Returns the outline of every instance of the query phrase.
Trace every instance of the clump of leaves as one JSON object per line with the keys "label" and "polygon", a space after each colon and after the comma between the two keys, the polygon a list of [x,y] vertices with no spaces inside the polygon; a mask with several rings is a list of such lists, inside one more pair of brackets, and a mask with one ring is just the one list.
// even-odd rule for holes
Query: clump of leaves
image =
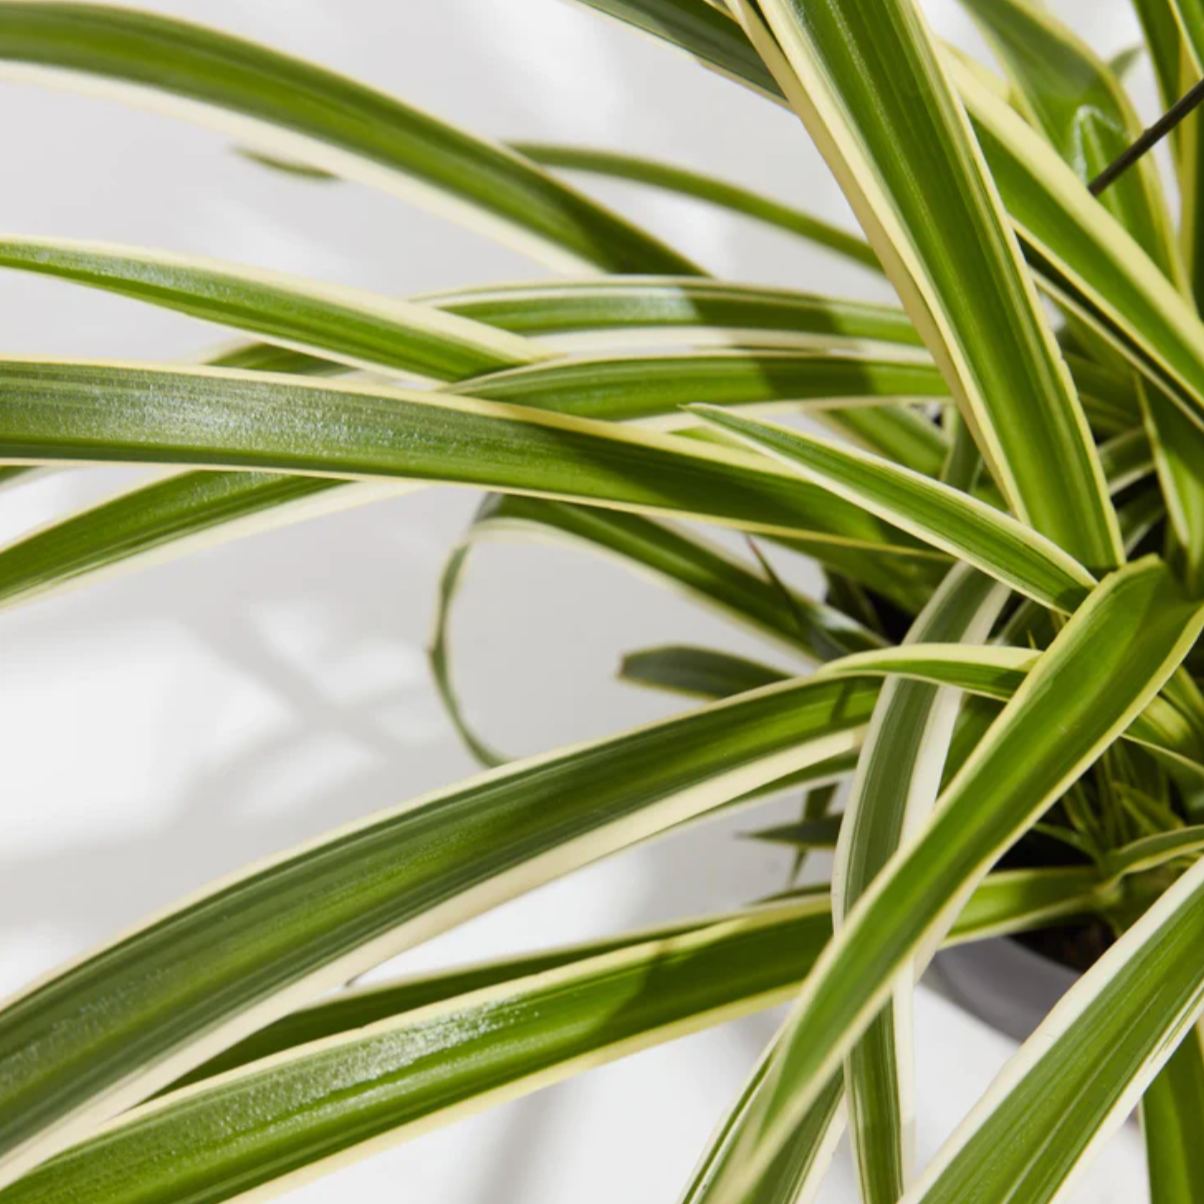
{"label": "clump of leaves", "polygon": [[[49,79],[168,102],[218,126],[264,164],[307,180],[348,179],[433,203],[585,278],[399,300],[169,253],[50,239],[0,239],[0,265],[76,281],[226,324],[261,338],[204,366],[0,359],[0,455],[13,488],[34,464],[125,462],[181,469],[0,549],[0,597],[11,607],[169,553],[440,481],[491,491],[447,568],[431,664],[456,721],[483,762],[500,761],[459,714],[447,659],[447,614],[471,546],[497,528],[561,537],[620,559],[766,637],[762,661],[680,646],[632,652],[625,676],[696,700],[677,718],[501,769],[377,815],[219,884],[44,979],[0,1008],[0,1204],[210,1202],[286,1188],[300,1176],[655,1042],[790,998],[795,1006],[685,1188],[690,1204],[809,1199],[846,1115],[867,1202],[1048,1201],[1134,1105],[1141,1103],[1155,1203],[1204,1199],[1204,1052],[1196,1029],[1204,997],[1204,703],[1198,683],[1204,586],[1204,351],[1197,122],[1180,125],[1172,149],[1183,215],[1175,228],[1153,160],[1140,158],[1096,197],[1088,187],[1142,132],[1118,73],[1029,0],[968,0],[1007,78],[936,43],[914,0],[586,0],[798,113],[849,198],[867,241],[734,185],[671,166],[578,147],[496,146],[323,69],[210,30],[126,9],[67,3],[0,3],[0,60]],[[731,805],[806,787],[799,824],[761,833],[800,849],[835,848],[833,882],[732,913],[426,978],[329,993],[395,953],[541,882]],[[922,1175],[912,1182],[909,996],[918,973],[941,944],[1061,925],[1107,934],[1100,955]],[[726,207],[886,274],[898,308],[721,281],[563,181],[561,171],[621,177]],[[1185,0],[1137,0],[1166,107],[1200,79],[1204,15]],[[819,565],[829,589],[814,599],[785,584],[764,552],[769,544]],[[741,559],[674,523],[683,518],[747,533],[755,554]],[[572,354],[573,336],[603,332],[606,354]],[[766,420],[768,410],[810,415],[826,432]]]}

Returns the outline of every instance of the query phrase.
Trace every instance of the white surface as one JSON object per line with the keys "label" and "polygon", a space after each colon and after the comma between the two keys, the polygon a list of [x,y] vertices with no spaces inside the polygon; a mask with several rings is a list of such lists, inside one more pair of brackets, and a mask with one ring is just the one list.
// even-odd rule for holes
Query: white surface
{"label": "white surface", "polygon": [[[206,553],[0,618],[0,713],[6,798],[0,854],[0,990],[12,987],[186,891],[251,859],[471,771],[427,678],[424,650],[441,557],[471,516],[473,495],[433,491]],[[611,144],[715,171],[845,222],[849,216],[827,172],[793,119],[625,30],[551,0],[407,0],[162,0],[151,7],[209,21],[348,72],[487,135]],[[401,294],[543,274],[509,252],[361,188],[313,186],[246,164],[219,137],[148,113],[11,84],[0,86],[5,141],[0,227],[11,231],[102,238],[195,251]],[[291,1197],[309,1204],[347,1199],[514,1203],[670,1200],[773,1026],[766,1016],[652,1052],[367,1162]],[[611,681],[619,651],[674,639],[758,650],[716,621],[584,555],[524,545],[486,548],[474,563],[455,632],[462,688],[488,736],[511,751],[531,751],[669,713],[669,704]],[[559,942],[738,903],[779,886],[787,858],[731,836],[744,825],[729,821],[615,859],[485,917],[402,959],[414,968]],[[200,323],[34,277],[0,275],[0,344],[6,352],[162,358],[198,354],[226,335]],[[879,298],[883,287],[795,244],[687,204],[620,186],[597,190],[722,275]],[[918,1002],[920,1156],[928,1157],[1006,1058],[1009,1045],[924,993]],[[0,499],[0,538],[111,488],[130,474],[107,471],[65,475]],[[1122,1132],[1073,1198],[1083,1201],[1139,1201],[1145,1192],[1135,1130]],[[1110,52],[1136,37],[1125,0],[1056,5]],[[930,5],[941,29],[964,39],[967,22],[951,3]],[[849,1166],[839,1164],[824,1200],[852,1200]]]}

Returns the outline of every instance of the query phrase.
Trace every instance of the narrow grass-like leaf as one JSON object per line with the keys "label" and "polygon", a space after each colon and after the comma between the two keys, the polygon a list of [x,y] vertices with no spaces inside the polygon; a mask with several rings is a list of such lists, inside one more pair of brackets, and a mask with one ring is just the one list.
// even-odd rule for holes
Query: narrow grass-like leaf
{"label": "narrow grass-like leaf", "polygon": [[730,525],[872,546],[891,544],[927,555],[907,536],[756,457],[671,437],[517,407],[437,394],[198,368],[189,369],[10,360],[0,363],[0,458],[18,461],[131,462],[253,469],[346,478],[424,480],[587,500],[624,509],[649,510],[704,518],[719,510]]}
{"label": "narrow grass-like leaf", "polygon": [[629,683],[707,699],[727,698],[744,691],[785,680],[788,676],[780,670],[733,654],[694,646],[670,645],[638,651],[623,656],[618,676]]}
{"label": "narrow grass-like leaf", "polygon": [[688,403],[783,406],[812,399],[825,406],[879,398],[930,399],[948,395],[943,380],[933,365],[903,359],[774,350],[717,349],[712,350],[560,360],[531,369],[517,369],[479,376],[455,386],[454,391],[487,400],[527,405],[554,412],[616,420],[642,419],[664,414]]}
{"label": "narrow grass-like leaf", "polygon": [[398,370],[444,380],[455,380],[548,357],[549,353],[519,336],[427,306],[233,264],[145,249],[67,240],[16,238],[0,238],[0,266],[60,277],[269,337],[291,347],[328,356],[354,366]]}
{"label": "narrow grass-like leaf", "polygon": [[[922,826],[936,799],[960,701],[959,693],[914,680],[891,680],[884,685],[863,744],[846,807],[833,869],[833,909],[838,925],[905,841]],[[912,1097],[913,1055],[911,1025],[913,978],[905,974],[896,985],[891,998],[846,1056],[844,1074],[850,1135],[865,1204],[896,1204],[913,1175],[914,1101]],[[979,643],[986,639],[1010,593],[1007,589],[965,565],[956,567],[912,625],[903,646],[944,641]]]}
{"label": "narrow grass-like leaf", "polygon": [[[454,973],[449,976],[350,992],[281,1020],[206,1069],[220,1071],[266,1054],[274,1056],[168,1095],[128,1116],[0,1193],[6,1204],[68,1198],[98,1204],[173,1204],[186,1196],[192,1204],[212,1204],[270,1181],[272,1194],[297,1182],[293,1173],[329,1169],[339,1163],[627,1053],[787,998],[811,967],[832,930],[826,898],[775,905],[582,948]],[[984,883],[971,908],[1019,931],[1040,923],[1054,911],[1082,914],[1100,904],[1096,882],[1081,875],[1031,871],[1027,892],[1015,879]],[[985,928],[971,915],[956,939],[974,939]]]}
{"label": "narrow grass-like leaf", "polygon": [[96,1121],[138,1101],[258,1028],[401,950],[511,896],[856,746],[877,687],[833,682],[775,687],[620,736],[507,767],[346,828],[213,887],[35,985],[0,1010],[0,1177],[7,1182],[81,1136]]}
{"label": "narrow grass-like leaf", "polygon": [[1104,872],[1110,875],[1119,876],[1147,871],[1183,857],[1191,857],[1204,850],[1204,825],[1195,825],[1147,836],[1115,850],[1108,855],[1103,864]]}
{"label": "narrow grass-like leaf", "polygon": [[688,53],[710,68],[738,80],[768,96],[780,97],[780,90],[773,76],[723,6],[710,4],[707,0],[576,0],[577,3],[644,31]]}
{"label": "narrow grass-like leaf", "polygon": [[1042,603],[1068,612],[1074,608],[1095,583],[1090,573],[1053,542],[971,496],[883,460],[827,440],[703,406],[691,411],[797,470],[806,479],[831,489],[836,495],[863,507],[939,548],[969,561],[989,574]]}
{"label": "narrow grass-like leaf", "polygon": [[1204,1133],[1201,1128],[1204,1111],[1204,1039],[1197,1024],[1186,1036],[1143,1095],[1141,1105],[1142,1126],[1145,1142],[1151,1204],[1194,1204],[1204,1193]]}
{"label": "narrow grass-like leaf", "polygon": [[1130,236],[1097,201],[1051,146],[953,57],[945,62],[966,104],[978,140],[1033,265],[1053,295],[1099,327],[1142,372],[1173,383],[1178,401],[1204,422],[1204,329],[1190,305]]}
{"label": "narrow grass-like leaf", "polygon": [[1197,954],[1204,937],[1204,863],[1199,863],[1157,900],[1146,914],[1075,984],[1009,1064],[926,1171],[923,1180],[907,1198],[909,1204],[959,1204],[967,1200],[1008,1200],[1020,1204],[1045,1204],[1055,1196],[1103,1138],[1118,1127],[1204,1009],[1204,964]]}
{"label": "narrow grass-like leaf", "polygon": [[[882,639],[839,612],[755,573],[721,549],[681,529],[640,516],[515,495],[495,495],[485,501],[462,543],[450,553],[440,579],[439,597],[429,654],[432,672],[449,717],[472,754],[484,765],[499,765],[506,759],[475,733],[455,688],[451,666],[450,631],[452,610],[472,548],[484,540],[515,535],[562,541],[603,555],[680,593],[794,652],[822,661],[883,644]],[[691,679],[705,697],[721,697],[784,679],[788,675],[746,662],[740,665],[713,659],[708,665],[688,657],[675,681],[684,687]]]}
{"label": "narrow grass-like leaf", "polygon": [[541,166],[598,174],[628,180],[699,200],[783,230],[836,253],[862,266],[881,271],[877,257],[864,239],[793,207],[760,195],[740,186],[681,167],[617,152],[574,146],[519,142],[513,148]]}
{"label": "narrow grass-like leaf", "polygon": [[889,864],[851,913],[805,986],[795,1010],[790,1039],[743,1127],[741,1179],[729,1198],[747,1198],[791,1131],[884,1001],[896,974],[912,959],[923,958],[990,866],[1130,723],[1168,679],[1204,626],[1204,609],[1184,599],[1164,565],[1149,558],[1111,574],[1070,619],[945,790],[933,817],[921,835]]}
{"label": "narrow grass-like leaf", "polygon": [[[1020,95],[1031,118],[1086,184],[1112,163],[1144,130],[1125,91],[1106,64],[1067,27],[1027,0],[961,0],[980,25]],[[1152,157],[1146,156],[1105,191],[1101,201],[1161,270],[1183,292],[1189,287]]]}
{"label": "narrow grass-like leaf", "polygon": [[1139,387],[1150,445],[1174,539],[1176,558],[1180,561],[1183,578],[1189,591],[1197,595],[1204,591],[1204,429],[1188,418],[1166,393],[1156,385],[1140,382]]}
{"label": "narrow grass-like leaf", "polygon": [[0,5],[0,56],[6,75],[132,97],[216,127],[244,144],[433,205],[562,267],[588,265],[615,271],[694,272],[691,262],[558,181],[513,152],[460,131],[393,98],[317,66],[218,31],[135,9],[76,3],[6,2]]}
{"label": "narrow grass-like leaf", "polygon": [[545,335],[637,328],[706,328],[774,332],[784,337],[798,334],[877,341],[917,346],[922,343],[909,318],[897,307],[844,300],[779,289],[688,277],[627,277],[543,282],[431,294],[418,300],[521,335]]}
{"label": "narrow grass-like leaf", "polygon": [[[923,19],[912,0],[839,0],[816,9],[794,0],[739,0],[737,10],[752,40],[827,159],[900,296],[942,370],[1007,501],[1019,517],[1087,566],[1101,569],[1123,558],[1118,529],[1081,407],[1008,225],[1004,210],[960,106],[945,77]],[[938,192],[925,185],[935,178],[945,184]]]}

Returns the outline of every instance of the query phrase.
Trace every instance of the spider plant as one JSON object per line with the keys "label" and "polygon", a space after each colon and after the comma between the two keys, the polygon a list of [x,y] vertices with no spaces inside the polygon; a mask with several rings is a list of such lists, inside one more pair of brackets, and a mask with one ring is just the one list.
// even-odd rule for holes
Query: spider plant
{"label": "spider plant", "polygon": [[[256,338],[206,365],[0,359],[0,458],[12,489],[37,465],[136,463],[177,469],[0,548],[0,597],[9,608],[189,549],[440,482],[490,491],[462,546],[450,550],[431,662],[441,691],[484,774],[345,827],[209,887],[32,985],[0,1007],[0,1203],[199,1204],[284,1190],[309,1175],[659,1041],[787,1000],[794,1006],[683,1189],[689,1204],[810,1199],[847,1124],[866,1204],[1050,1201],[1135,1106],[1141,1109],[1154,1204],[1204,1200],[1204,709],[1197,644],[1204,621],[1204,348],[1199,121],[1177,127],[1171,157],[1183,211],[1176,227],[1153,159],[1141,157],[1096,196],[1087,186],[1142,133],[1119,73],[1030,0],[967,0],[1003,75],[936,42],[914,0],[585,0],[589,8],[642,29],[799,117],[848,197],[866,240],[725,181],[587,146],[497,146],[317,66],[219,32],[129,9],[70,3],[0,3],[0,60],[8,74],[151,102],[227,131],[238,146],[299,177],[348,179],[430,205],[572,273],[569,278],[401,300],[165,251],[57,239],[0,237],[0,265],[62,278],[218,322]],[[569,540],[626,563],[765,638],[758,662],[695,646],[632,650],[623,676],[684,697],[676,718],[506,765],[459,713],[449,664],[447,615],[474,545],[500,529]],[[761,833],[799,849],[835,847],[832,882],[656,930],[362,989],[345,984],[406,948],[573,869],[719,811],[804,788],[800,822]],[[1052,928],[1103,933],[1106,946],[923,1173],[913,1174],[910,1006],[915,980],[941,945]],[[721,280],[574,188],[564,173],[625,178],[739,212],[886,275],[900,304],[872,305]],[[1201,78],[1204,8],[1197,0],[1135,0],[1167,108]],[[808,598],[772,568],[766,547],[821,569],[825,595]],[[699,522],[748,534],[747,558],[696,534]]]}

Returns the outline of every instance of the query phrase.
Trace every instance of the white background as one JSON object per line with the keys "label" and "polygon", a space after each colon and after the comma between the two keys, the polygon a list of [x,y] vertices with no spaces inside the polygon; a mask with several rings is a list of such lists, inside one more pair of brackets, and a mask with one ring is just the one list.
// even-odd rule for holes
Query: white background
{"label": "white background", "polygon": [[[10,989],[147,912],[247,861],[471,772],[431,687],[424,652],[441,558],[472,515],[473,494],[435,490],[204,553],[0,617],[0,744],[5,788],[0,846],[0,990]],[[340,69],[485,135],[617,146],[712,171],[846,224],[850,220],[832,180],[795,120],[639,36],[554,0],[161,0],[150,7],[215,24]],[[17,233],[90,237],[202,253],[403,295],[450,286],[542,276],[542,269],[437,218],[357,187],[304,184],[240,160],[222,137],[153,114],[16,84],[0,84],[0,228]],[[300,1190],[297,1201],[439,1200],[443,1204],[670,1202],[774,1024],[761,1016],[625,1062],[437,1134]],[[533,751],[669,713],[672,704],[613,682],[620,651],[671,640],[706,642],[757,652],[756,644],[617,568],[573,552],[510,544],[479,552],[456,620],[454,651],[469,709],[489,738],[511,752]],[[410,969],[566,941],[737,904],[781,886],[788,859],[736,837],[747,818],[683,835],[590,869],[487,916],[402,959]],[[214,327],[38,278],[0,274],[0,352],[160,359],[198,356],[229,336]],[[882,285],[802,246],[696,206],[618,185],[595,191],[657,230],[718,275],[881,299]],[[925,993],[918,1010],[920,1155],[928,1157],[1010,1052],[1007,1043]],[[0,498],[2,539],[130,479],[122,469],[65,474]],[[1130,1127],[1114,1141],[1075,1199],[1132,1202],[1144,1195],[1137,1134]],[[1137,39],[1126,0],[1078,0],[1053,6],[1109,54]],[[928,7],[941,32],[976,46],[959,9],[935,0]],[[851,1200],[849,1167],[840,1164],[825,1200]],[[1144,64],[1137,79],[1147,106],[1153,90]]]}

